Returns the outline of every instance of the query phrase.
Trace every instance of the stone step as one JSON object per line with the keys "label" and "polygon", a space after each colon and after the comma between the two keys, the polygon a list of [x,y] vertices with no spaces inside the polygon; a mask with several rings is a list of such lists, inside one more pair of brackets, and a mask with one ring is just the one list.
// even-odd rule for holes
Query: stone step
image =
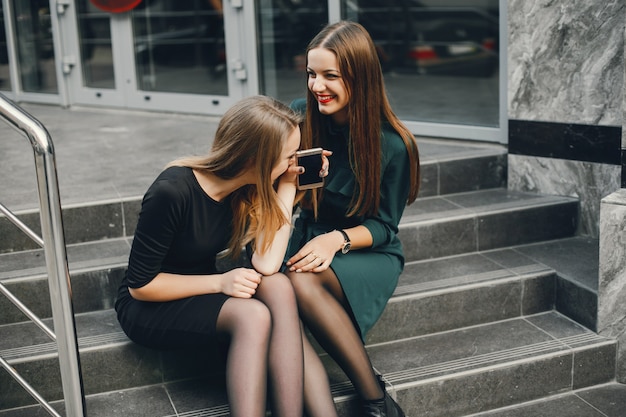
{"label": "stone step", "polygon": [[[380,345],[495,322],[501,322],[553,310],[556,300],[569,296],[560,294],[559,281],[564,279],[554,270],[533,258],[536,253],[551,259],[555,268],[561,268],[564,263],[573,269],[580,265],[594,264],[588,260],[593,257],[595,242],[573,238],[566,240],[509,248],[498,250],[408,263],[393,296],[379,321],[369,333],[367,343],[371,345]],[[160,378],[169,379],[162,375],[155,375],[155,365],[150,365],[150,361],[161,361],[160,356],[153,351],[132,344],[122,332],[112,310],[103,309],[77,315],[77,329],[80,340],[82,366],[91,393],[122,389],[158,383]],[[58,376],[58,367],[55,356],[55,345],[31,322],[0,325],[0,356],[23,367],[27,375],[41,374]],[[197,364],[203,360],[192,355],[184,355],[191,363],[173,355],[167,370],[182,379],[198,376]],[[94,280],[91,287],[82,287],[83,295],[75,290],[77,300],[89,299],[90,291],[101,287],[114,294],[117,283]],[[23,391],[16,389],[16,406],[30,399]],[[112,374],[110,380],[102,379],[102,361],[112,361],[105,373]],[[566,257],[558,263],[558,253],[570,253],[576,257],[576,263]],[[133,362],[144,358],[146,368],[140,371]],[[549,256],[556,246],[557,256]],[[133,370],[131,375],[126,374],[126,370]],[[59,388],[56,381],[50,385]]]}
{"label": "stone step", "polygon": [[452,255],[486,250],[574,236],[577,230],[579,200],[569,197],[551,196],[512,191],[505,189],[490,189],[421,199],[414,204],[406,208],[400,226],[399,236],[403,244],[406,257],[408,261],[443,257]]}
{"label": "stone step", "polygon": [[[367,345],[372,361],[387,383],[389,390],[409,415],[453,417],[500,408],[610,382],[614,378],[616,341],[601,337],[558,313],[551,311],[456,330]],[[120,338],[108,338],[104,341],[82,336],[80,345],[83,366],[89,416],[134,415],[171,416],[176,412],[184,416],[228,416],[228,410],[222,386],[223,376],[219,371],[209,376],[210,368],[206,366],[206,352],[157,352],[142,348]],[[40,357],[39,361],[24,361],[22,353],[3,351],[16,368],[35,379],[33,383],[47,398],[59,399],[58,372],[54,372],[54,348],[27,355]],[[355,416],[356,406],[352,389],[346,377],[326,355],[321,355],[330,376],[334,396],[342,417]],[[34,416],[33,408],[10,409],[30,403],[16,386],[2,376],[3,393],[0,416]],[[109,313],[93,313],[88,321],[84,316],[77,319],[90,323],[91,328],[114,326],[114,317]]]}
{"label": "stone step", "polygon": [[626,409],[626,385],[614,382],[604,384],[552,396],[510,407],[506,407],[488,412],[474,414],[466,417],[541,417],[545,416],[566,417],[576,416],[581,417],[618,417],[623,416]]}
{"label": "stone step", "polygon": [[[474,253],[546,240],[571,237],[575,232],[578,205],[576,200],[564,197],[542,196],[526,193],[512,192],[505,189],[491,189],[439,197],[424,198],[408,208],[401,222],[399,235],[403,243],[408,262]],[[68,245],[67,252],[72,278],[75,312],[79,313],[104,308],[111,308],[116,289],[125,269],[131,242],[131,237],[121,237]],[[0,254],[0,281],[28,306],[41,317],[48,317],[50,313],[45,264],[42,249]],[[0,315],[0,324],[23,320],[22,314],[11,307],[10,302],[2,296],[0,300],[0,311],[8,312]],[[533,227],[523,227],[519,224],[531,224]]]}
{"label": "stone step", "polygon": [[[460,142],[428,139],[420,139],[421,152],[422,182],[420,197],[424,197],[494,188],[506,187],[506,149],[499,145],[479,145]],[[97,197],[89,197],[93,192],[78,184],[74,185],[81,194],[86,196],[81,199],[70,195],[65,200],[62,196],[63,209],[62,211],[66,243],[71,244],[115,238],[132,236],[137,219],[143,194],[156,174],[144,175],[141,184],[123,184],[123,192],[109,194],[103,190]],[[31,241],[4,216],[0,214],[0,254],[4,253],[39,248]],[[19,196],[23,189],[19,189],[12,195],[0,197],[7,208],[21,207],[20,211],[14,211],[17,217],[39,234],[40,222],[36,201],[24,205],[18,197],[14,202],[11,197]],[[79,180],[73,177],[69,183]]]}
{"label": "stone step", "polygon": [[389,302],[381,318],[368,334],[368,341],[377,343],[398,338],[413,336],[532,314],[554,309],[592,330],[596,330],[598,287],[598,240],[589,237],[577,236],[568,238],[522,245],[507,248],[435,259],[411,262],[406,264],[393,298]]}

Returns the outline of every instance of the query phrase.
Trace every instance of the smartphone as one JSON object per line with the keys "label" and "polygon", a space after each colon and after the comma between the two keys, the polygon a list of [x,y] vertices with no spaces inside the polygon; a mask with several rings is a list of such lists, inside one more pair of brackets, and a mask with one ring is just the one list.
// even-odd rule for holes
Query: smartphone
{"label": "smartphone", "polygon": [[305,172],[298,175],[297,182],[297,188],[300,190],[304,190],[322,187],[324,183],[324,178],[320,177],[319,173],[322,168],[322,148],[314,148],[312,149],[302,150],[296,152],[297,161],[297,165],[305,167]]}

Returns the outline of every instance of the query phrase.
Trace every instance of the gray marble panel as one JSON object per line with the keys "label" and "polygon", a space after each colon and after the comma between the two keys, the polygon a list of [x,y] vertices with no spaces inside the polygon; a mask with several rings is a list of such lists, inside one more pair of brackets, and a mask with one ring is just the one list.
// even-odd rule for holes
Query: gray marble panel
{"label": "gray marble panel", "polygon": [[579,230],[581,234],[597,237],[599,230],[598,226],[601,199],[619,189],[620,183],[621,167],[611,165],[546,158],[515,155],[508,155],[508,187],[512,190],[535,192],[544,194],[576,197],[580,199],[580,219]]}
{"label": "gray marble panel", "polygon": [[[12,364],[16,371],[25,378],[28,383],[43,397],[48,401],[53,401],[63,399],[61,380],[57,358],[49,358],[38,361],[33,361],[17,363]],[[36,402],[7,372],[0,372],[0,410],[37,404]]]}
{"label": "gray marble panel", "polygon": [[86,395],[155,384],[163,382],[163,372],[160,355],[158,351],[146,348],[133,343],[126,343],[111,349],[104,349],[88,350],[81,353],[81,362],[84,385]]}
{"label": "gray marble panel", "polygon": [[442,222],[431,222],[422,226],[417,229],[412,227],[401,227],[398,234],[404,246],[406,260],[410,261],[434,258],[444,256],[455,255],[468,252],[473,252],[478,249],[477,245],[476,230],[474,219],[467,218]]}
{"label": "gray marble panel", "polygon": [[573,375],[573,390],[609,382],[615,377],[616,355],[616,349],[614,345],[607,345],[602,347],[579,351],[574,354]]}
{"label": "gray marble panel", "polygon": [[63,221],[66,243],[68,244],[110,238],[114,238],[123,236],[124,217],[122,213],[122,205],[118,202],[109,202],[111,203],[98,204],[81,206],[63,209]]}
{"label": "gray marble panel", "polygon": [[535,1],[519,0],[508,0],[508,101],[509,118],[519,119],[606,125],[622,125],[622,91],[624,80],[624,2],[620,0],[539,0]]}
{"label": "gray marble panel", "polygon": [[[11,293],[15,296],[40,318],[44,318],[51,317],[50,296],[49,287],[45,279],[37,280],[21,281],[13,283],[5,283],[5,285]],[[6,297],[2,296],[0,299],[0,325],[24,321],[26,316]]]}
{"label": "gray marble panel", "polygon": [[167,391],[179,415],[188,415],[190,416],[198,414],[198,410],[203,410],[208,413],[208,409],[212,407],[219,407],[228,403],[227,392],[226,394],[224,378],[211,378],[185,380],[172,383],[166,385]]}
{"label": "gray marble panel", "polygon": [[597,294],[592,291],[566,279],[558,278],[556,289],[556,309],[560,312],[582,324],[588,328],[595,331],[597,330]]}
{"label": "gray marble panel", "polygon": [[477,414],[472,417],[543,417],[547,416],[556,417],[606,417],[606,416],[581,399],[574,396],[558,397],[550,401],[545,401],[533,402],[519,406],[506,408],[496,411]]}
{"label": "gray marble panel", "polygon": [[443,379],[437,384],[427,384],[419,386],[415,389],[398,392],[398,401],[408,415],[440,417],[457,417],[532,400],[566,391],[569,387],[571,376],[571,356],[563,355],[543,359],[532,363],[522,363],[502,368],[493,368],[490,372],[480,373],[467,373],[455,378]]}
{"label": "gray marble panel", "polygon": [[553,309],[555,305],[556,280],[554,275],[549,275],[547,276],[541,276],[533,277],[523,280],[523,285],[521,306],[523,315],[528,315],[535,314]]}
{"label": "gray marble panel", "polygon": [[512,318],[520,315],[521,307],[522,287],[520,281],[515,280],[468,289],[464,291],[448,292],[435,296],[394,299],[389,302],[383,314],[368,336],[367,343],[376,343],[438,332]]}
{"label": "gray marble panel", "polygon": [[600,254],[598,300],[598,331],[601,335],[610,337],[619,340],[619,345],[617,372],[617,377],[620,382],[626,382],[626,306],[624,302],[626,298],[626,189],[622,189],[602,200],[600,226]]}
{"label": "gray marble panel", "polygon": [[621,416],[626,408],[626,385],[612,384],[607,386],[585,390],[578,392],[578,396],[584,399],[586,402],[602,412],[607,416]]}
{"label": "gray marble panel", "polygon": [[134,390],[126,391],[114,391],[88,398],[86,402],[87,406],[87,415],[90,417],[103,417],[116,416],[133,417],[156,416],[172,416],[177,415],[164,387],[160,385],[155,385]]}

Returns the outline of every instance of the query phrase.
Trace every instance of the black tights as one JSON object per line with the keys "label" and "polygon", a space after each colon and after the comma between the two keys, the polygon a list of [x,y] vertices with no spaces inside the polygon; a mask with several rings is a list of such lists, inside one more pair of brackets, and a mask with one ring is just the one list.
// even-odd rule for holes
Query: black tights
{"label": "black tights", "polygon": [[[377,400],[384,396],[360,336],[348,312],[349,307],[339,282],[331,268],[319,273],[292,272],[288,275],[294,287],[302,320],[320,345],[335,361],[347,375],[359,396],[365,400]],[[310,417],[328,417],[336,414],[330,393],[327,376],[319,358],[309,343],[304,341],[305,372],[305,409]],[[334,414],[329,414],[332,405]],[[323,394],[321,387],[329,394]]]}
{"label": "black tights", "polygon": [[301,417],[303,408],[303,368],[302,341],[295,297],[292,287],[288,279],[282,273],[268,277],[264,277],[253,299],[230,298],[224,304],[218,317],[217,329],[229,337],[229,344],[226,369],[227,390],[232,417],[265,417],[265,405],[268,379],[273,416],[281,417]]}

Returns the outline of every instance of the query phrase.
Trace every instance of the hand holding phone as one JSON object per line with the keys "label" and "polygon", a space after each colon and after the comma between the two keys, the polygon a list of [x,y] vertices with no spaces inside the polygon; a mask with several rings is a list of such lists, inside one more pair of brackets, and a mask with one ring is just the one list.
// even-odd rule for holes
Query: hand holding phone
{"label": "hand holding phone", "polygon": [[305,171],[303,173],[298,175],[297,182],[297,188],[300,190],[304,190],[322,187],[324,183],[324,179],[319,174],[323,164],[322,156],[323,148],[315,148],[311,149],[296,151],[297,165],[304,167]]}

